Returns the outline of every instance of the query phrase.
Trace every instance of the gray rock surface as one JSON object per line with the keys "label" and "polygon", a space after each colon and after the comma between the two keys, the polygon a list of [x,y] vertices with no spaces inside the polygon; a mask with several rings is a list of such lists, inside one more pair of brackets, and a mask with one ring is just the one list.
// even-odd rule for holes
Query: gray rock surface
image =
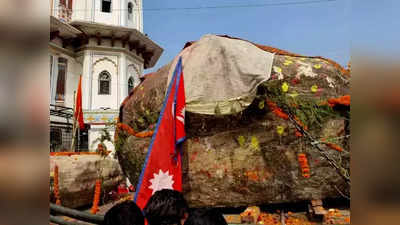
{"label": "gray rock surface", "polygon": [[102,194],[107,193],[111,190],[115,190],[119,183],[125,180],[117,160],[107,158],[103,159],[98,155],[76,155],[74,156],[50,156],[50,171],[54,172],[54,165],[58,165],[59,171],[59,186],[61,202],[62,205],[67,207],[74,208],[85,206],[90,206],[93,202],[95,182],[100,176],[103,180],[102,187]]}

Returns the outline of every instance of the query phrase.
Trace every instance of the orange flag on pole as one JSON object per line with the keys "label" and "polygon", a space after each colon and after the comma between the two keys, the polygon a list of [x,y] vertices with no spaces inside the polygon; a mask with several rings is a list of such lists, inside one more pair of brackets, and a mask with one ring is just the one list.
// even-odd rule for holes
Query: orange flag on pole
{"label": "orange flag on pole", "polygon": [[82,107],[82,90],[81,86],[82,76],[81,74],[79,82],[76,96],[75,113],[74,115],[76,120],[78,121],[80,129],[83,130],[84,128],[83,112]]}

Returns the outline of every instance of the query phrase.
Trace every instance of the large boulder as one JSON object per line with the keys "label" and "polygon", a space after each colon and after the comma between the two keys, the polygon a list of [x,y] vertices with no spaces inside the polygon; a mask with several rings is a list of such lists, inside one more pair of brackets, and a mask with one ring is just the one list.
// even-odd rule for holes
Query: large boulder
{"label": "large boulder", "polygon": [[[90,206],[93,202],[95,185],[97,179],[102,179],[102,183],[101,187],[102,191],[102,196],[112,190],[116,190],[118,185],[125,180],[117,160],[109,158],[104,158],[99,155],[73,155],[71,156],[50,156],[50,172],[53,179],[54,175],[54,166],[58,165],[59,187],[60,199],[63,206],[74,208],[86,206]],[[105,198],[101,198],[102,201]]]}
{"label": "large boulder", "polygon": [[[347,95],[349,91],[349,81],[348,72],[333,62],[320,57],[306,57],[278,51],[273,55],[268,55],[271,48],[236,39],[207,35],[198,41],[187,46],[180,54],[183,59],[183,68],[187,105],[186,109],[185,128],[188,135],[183,147],[183,191],[190,205],[195,207],[210,206],[223,206],[232,207],[259,204],[293,202],[312,199],[333,198],[349,193],[349,186],[342,177],[348,177],[350,156],[348,140],[349,130],[349,105],[340,105],[334,106],[327,103],[329,99]],[[130,94],[121,107],[120,122],[130,126],[137,131],[152,130],[160,112],[167,85],[178,57],[155,73],[147,75],[144,81]],[[137,182],[151,138],[139,138],[119,129],[116,154],[123,170],[133,184]],[[341,169],[335,169],[318,150],[311,146],[309,140],[294,127],[294,123],[277,112],[278,107],[283,108],[283,112],[290,112],[315,139],[332,143],[340,147],[339,151],[320,145],[323,150]],[[306,154],[310,171],[310,178],[304,177],[297,158],[300,153]],[[243,60],[246,56],[253,60]]]}

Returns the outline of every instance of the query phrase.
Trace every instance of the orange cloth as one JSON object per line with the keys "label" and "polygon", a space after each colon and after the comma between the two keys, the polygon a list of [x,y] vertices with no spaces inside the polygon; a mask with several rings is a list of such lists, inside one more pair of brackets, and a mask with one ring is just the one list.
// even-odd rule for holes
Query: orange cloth
{"label": "orange cloth", "polygon": [[81,74],[80,78],[77,91],[76,98],[75,113],[74,115],[76,120],[78,120],[79,126],[81,130],[83,130],[85,126],[84,125],[83,113],[82,106],[82,90],[81,86],[82,76]]}

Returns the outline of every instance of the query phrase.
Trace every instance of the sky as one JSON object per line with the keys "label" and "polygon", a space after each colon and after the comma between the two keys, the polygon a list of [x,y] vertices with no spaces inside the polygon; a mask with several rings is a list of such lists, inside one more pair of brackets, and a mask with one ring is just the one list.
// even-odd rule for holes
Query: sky
{"label": "sky", "polygon": [[[170,62],[181,50],[186,42],[200,39],[204,34],[225,34],[261,44],[268,45],[299,54],[311,56],[322,56],[333,59],[340,64],[346,66],[350,58],[351,27],[358,24],[350,23],[351,15],[351,0],[189,0],[143,0],[144,32],[154,41],[162,47],[164,51],[157,64],[152,69],[147,69],[145,73],[151,72]],[[246,7],[233,7],[235,6],[248,6]],[[215,6],[219,8],[211,8]]]}

